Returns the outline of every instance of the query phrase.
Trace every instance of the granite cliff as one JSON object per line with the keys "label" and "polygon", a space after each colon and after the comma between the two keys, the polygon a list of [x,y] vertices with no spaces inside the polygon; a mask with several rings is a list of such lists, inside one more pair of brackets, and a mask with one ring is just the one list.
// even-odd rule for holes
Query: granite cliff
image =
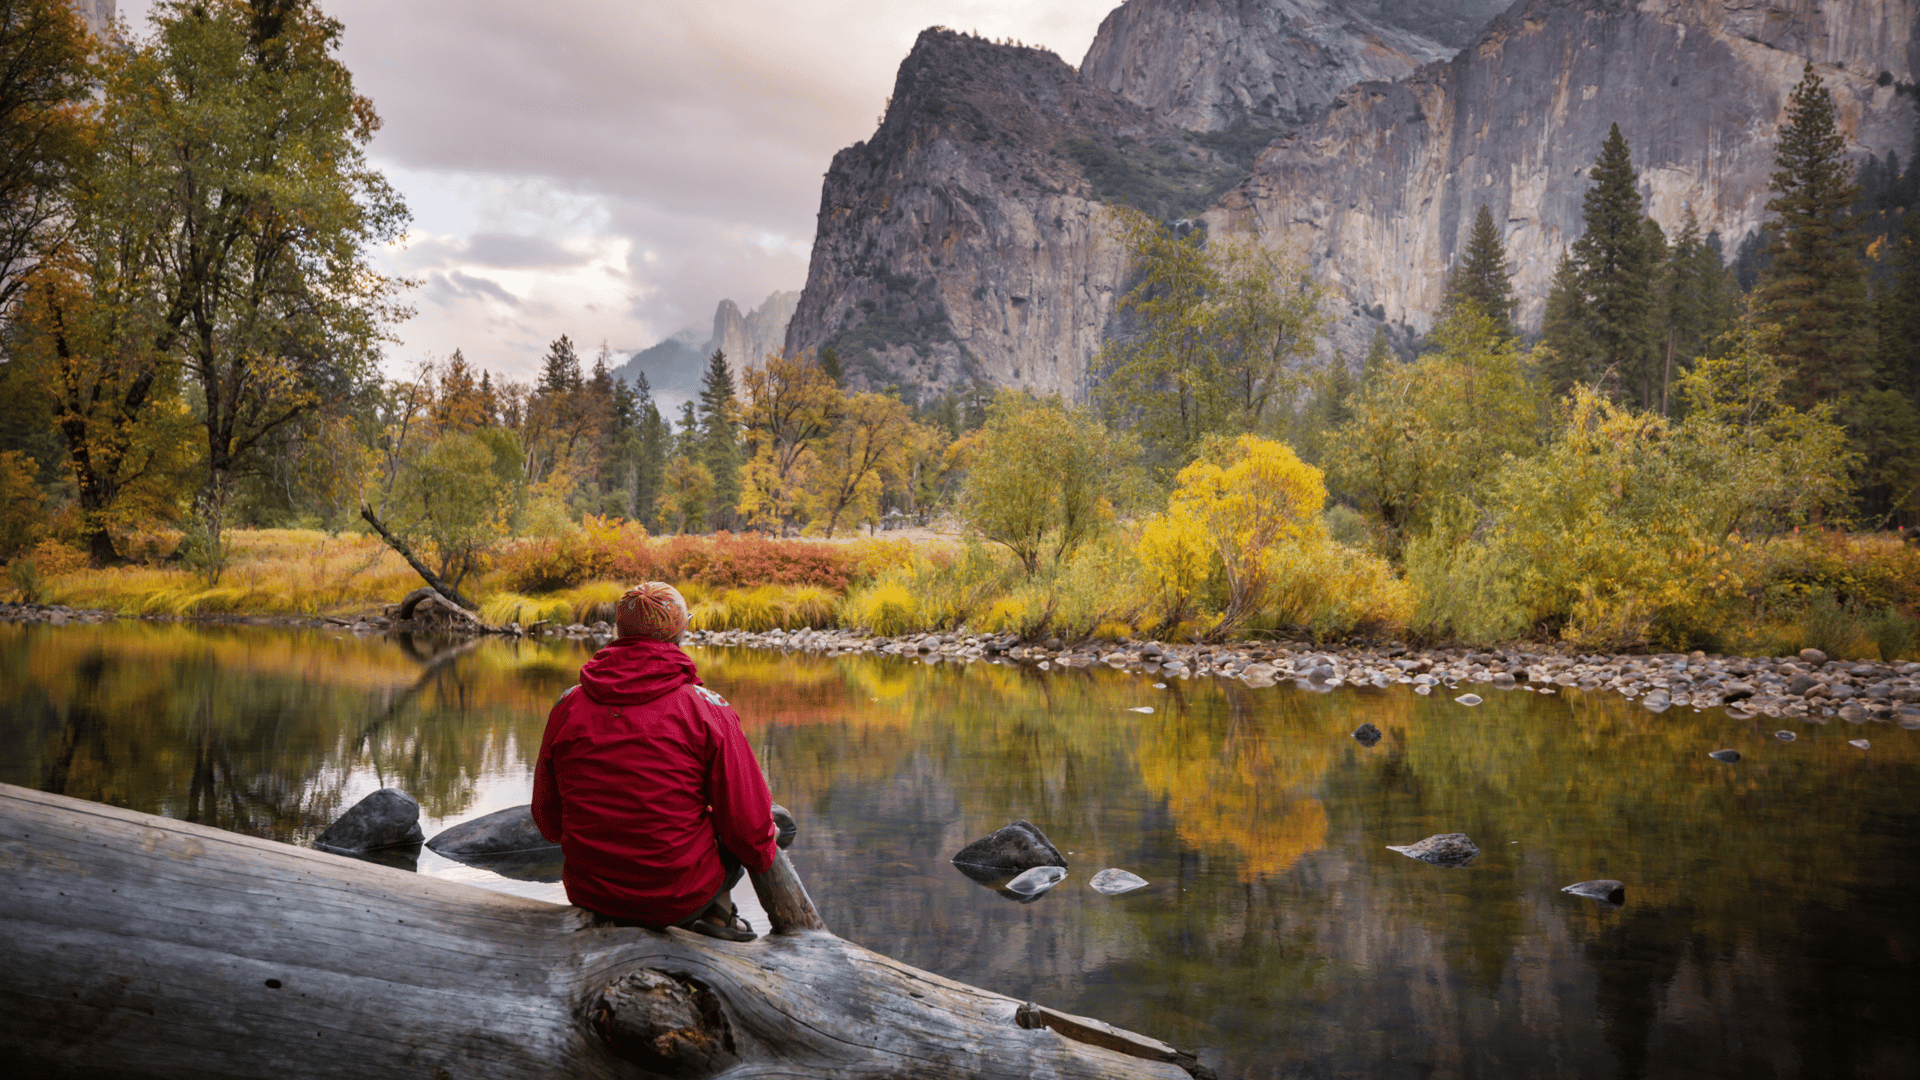
{"label": "granite cliff", "polygon": [[757,367],[768,355],[782,350],[788,325],[796,309],[800,295],[797,291],[774,292],[757,308],[744,314],[731,299],[721,301],[715,313],[712,335],[703,355],[718,349],[725,352],[736,372],[743,366]]}
{"label": "granite cliff", "polygon": [[[1860,155],[1913,147],[1920,0],[1523,0],[1492,18],[1457,55],[1413,67],[1421,56],[1446,54],[1468,21],[1501,5],[1491,0],[1134,0],[1109,16],[1080,73],[1052,54],[935,29],[923,34],[900,69],[890,106],[875,136],[836,155],[824,188],[809,276],[785,339],[790,352],[835,346],[855,383],[933,390],[972,380],[1084,396],[1088,362],[1101,343],[1127,271],[1102,217],[1105,204],[1129,202],[1168,220],[1201,216],[1213,232],[1242,230],[1302,254],[1333,295],[1336,323],[1325,346],[1356,356],[1383,323],[1405,336],[1428,327],[1450,266],[1482,202],[1504,226],[1524,326],[1537,327],[1553,266],[1579,229],[1588,170],[1611,123],[1629,138],[1650,212],[1671,233],[1689,210],[1730,247],[1761,224],[1784,102],[1810,59],[1834,92],[1845,134]],[[1405,76],[1367,80],[1315,97],[1347,70]]]}
{"label": "granite cliff", "polygon": [[1523,325],[1537,328],[1554,265],[1580,227],[1586,172],[1615,121],[1630,142],[1649,213],[1671,233],[1689,210],[1731,245],[1762,224],[1776,136],[1788,97],[1809,59],[1832,90],[1849,144],[1863,155],[1912,146],[1919,0],[1525,0],[1495,19],[1470,47],[1397,83],[1368,82],[1344,92],[1325,116],[1283,138],[1263,154],[1252,175],[1206,216],[1211,229],[1241,229],[1306,253],[1319,278],[1346,299],[1335,341],[1353,355],[1382,320],[1424,330],[1441,297],[1445,273],[1483,202],[1504,225]]}
{"label": "granite cliff", "polygon": [[901,67],[885,118],[871,139],[837,153],[825,181],[808,279],[786,336],[789,353],[835,348],[851,381],[858,386],[900,385],[917,394],[975,380],[1079,397],[1085,390],[1087,362],[1100,343],[1126,268],[1103,215],[1103,200],[1130,200],[1168,218],[1196,214],[1246,174],[1246,165],[1117,95],[1087,84],[1057,55],[937,28],[923,32]]}
{"label": "granite cliff", "polygon": [[1147,109],[1162,119],[1199,132],[1251,127],[1264,130],[1305,120],[1325,110],[1344,89],[1360,81],[1399,79],[1453,51],[1440,43],[1397,26],[1373,21],[1343,0],[1131,0],[1107,15],[1080,68],[1084,80]]}

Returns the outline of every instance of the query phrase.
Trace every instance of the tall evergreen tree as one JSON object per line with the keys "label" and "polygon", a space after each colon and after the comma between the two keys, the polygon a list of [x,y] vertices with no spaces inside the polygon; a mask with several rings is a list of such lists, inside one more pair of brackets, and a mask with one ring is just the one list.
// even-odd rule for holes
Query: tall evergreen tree
{"label": "tall evergreen tree", "polygon": [[1567,394],[1574,385],[1594,382],[1597,374],[1593,362],[1593,346],[1587,332],[1585,299],[1579,266],[1570,253],[1562,256],[1551,283],[1543,317],[1540,356],[1541,375],[1549,394],[1556,397]]}
{"label": "tall evergreen tree", "polygon": [[1389,341],[1385,327],[1377,327],[1364,359],[1362,379],[1363,385],[1370,386],[1386,369],[1388,365],[1397,359]]}
{"label": "tall evergreen tree", "polygon": [[1594,184],[1583,200],[1584,233],[1572,246],[1583,297],[1582,323],[1591,348],[1589,361],[1603,389],[1646,405],[1648,392],[1654,384],[1656,311],[1654,289],[1659,264],[1637,189],[1637,175],[1632,166],[1629,145],[1615,123],[1590,174]]}
{"label": "tall evergreen tree", "polygon": [[1830,401],[1839,404],[1844,418],[1848,401],[1867,389],[1875,343],[1863,265],[1856,251],[1856,232],[1852,209],[1860,194],[1845,156],[1845,140],[1835,126],[1834,102],[1810,63],[1793,94],[1776,149],[1777,170],[1770,180],[1775,196],[1766,204],[1774,239],[1767,252],[1771,259],[1756,288],[1756,307],[1761,317],[1781,328],[1780,350],[1795,370],[1788,392],[1799,407]]}
{"label": "tall evergreen tree", "polygon": [[1696,216],[1689,208],[1681,228],[1667,252],[1659,296],[1662,318],[1660,412],[1669,413],[1669,387],[1699,358],[1708,354],[1721,334],[1731,326],[1737,314],[1716,235],[1702,236]]}
{"label": "tall evergreen tree", "polygon": [[1511,320],[1514,304],[1505,244],[1487,206],[1482,203],[1470,233],[1466,249],[1449,275],[1443,307],[1449,310],[1469,301],[1496,320],[1511,337],[1513,331]]}
{"label": "tall evergreen tree", "polygon": [[537,386],[538,392],[544,396],[557,397],[582,388],[583,380],[579,357],[569,337],[565,334],[550,344],[549,352],[543,359],[542,371]]}
{"label": "tall evergreen tree", "polygon": [[710,356],[700,395],[700,451],[696,456],[712,476],[714,486],[708,518],[714,528],[729,528],[733,525],[741,492],[739,474],[742,458],[739,432],[733,415],[736,387],[725,353],[716,349]]}

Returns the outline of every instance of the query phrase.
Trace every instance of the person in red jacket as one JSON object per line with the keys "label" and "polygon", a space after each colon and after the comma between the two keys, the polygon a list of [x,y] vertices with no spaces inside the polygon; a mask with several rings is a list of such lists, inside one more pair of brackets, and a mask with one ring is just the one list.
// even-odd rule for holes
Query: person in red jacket
{"label": "person in red jacket", "polygon": [[656,928],[678,926],[725,940],[748,941],[756,936],[730,900],[744,867],[760,873],[770,869],[778,852],[770,791],[734,710],[699,680],[694,662],[677,644],[687,625],[686,602],[672,586],[652,581],[628,591],[618,603],[618,636],[581,668],[579,684],[567,691],[550,712],[535,768],[532,813],[541,834],[563,848],[563,881],[569,902],[618,921]]}

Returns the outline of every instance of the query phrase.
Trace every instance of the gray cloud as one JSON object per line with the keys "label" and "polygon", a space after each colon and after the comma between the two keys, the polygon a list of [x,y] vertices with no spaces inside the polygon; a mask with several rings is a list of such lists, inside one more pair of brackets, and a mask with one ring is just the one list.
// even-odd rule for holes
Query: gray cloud
{"label": "gray cloud", "polygon": [[[1048,45],[1076,63],[1113,0],[814,0],[806,5],[766,0],[581,0],[544,6],[498,0],[321,0],[346,28],[341,56],[386,122],[371,151],[414,209],[417,229],[409,248],[385,259],[392,272],[423,276],[416,319],[401,328],[396,369],[425,352],[445,354],[457,346],[477,362],[523,379],[534,371],[547,342],[562,333],[622,349],[642,348],[687,325],[705,325],[722,297],[750,307],[774,291],[803,285],[822,177],[835,151],[869,135],[892,87],[894,72],[920,30],[935,23]],[[119,9],[139,29],[145,3],[123,0]]]}

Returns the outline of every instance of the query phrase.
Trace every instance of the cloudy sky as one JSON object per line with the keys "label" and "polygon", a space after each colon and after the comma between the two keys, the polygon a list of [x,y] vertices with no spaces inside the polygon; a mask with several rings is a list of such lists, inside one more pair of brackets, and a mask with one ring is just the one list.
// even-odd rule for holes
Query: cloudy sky
{"label": "cloudy sky", "polygon": [[[488,0],[322,0],[323,8],[345,24],[343,58],[385,121],[371,157],[408,201],[414,220],[406,248],[381,255],[385,268],[420,280],[414,318],[401,327],[387,365],[396,373],[458,347],[480,365],[524,380],[535,371],[548,341],[566,332],[589,357],[603,340],[619,353],[643,348],[687,326],[709,327],[716,302],[729,297],[748,310],[774,291],[803,286],[822,177],[835,151],[871,134],[898,67],[920,29],[936,24],[1047,46],[1077,65],[1113,0],[571,0],[559,3]],[[145,25],[148,0],[120,0],[118,11],[138,33]]]}

